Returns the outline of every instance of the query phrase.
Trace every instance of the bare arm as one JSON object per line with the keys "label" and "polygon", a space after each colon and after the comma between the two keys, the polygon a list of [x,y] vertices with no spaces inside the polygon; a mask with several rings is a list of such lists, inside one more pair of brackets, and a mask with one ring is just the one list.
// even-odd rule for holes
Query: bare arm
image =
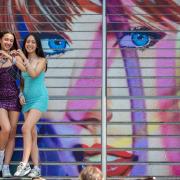
{"label": "bare arm", "polygon": [[25,71],[27,71],[30,76],[34,78],[38,76],[39,76],[40,73],[45,69],[46,65],[46,59],[44,58],[39,58],[38,63],[35,69],[32,65],[32,64],[29,63],[29,61],[24,54],[21,49],[18,49],[17,51],[18,55],[22,58],[24,65],[26,69]]}
{"label": "bare arm", "polygon": [[45,58],[41,58],[40,60],[39,58],[39,61],[36,67],[37,68],[33,68],[31,64],[28,62],[25,63],[26,69],[26,70],[29,74],[30,76],[34,78],[38,76],[39,76],[39,75],[43,70],[44,72],[44,70],[46,66],[46,59]]}
{"label": "bare arm", "polygon": [[[15,64],[21,71],[25,72],[26,70],[26,68],[21,57],[19,56],[15,56]],[[14,60],[12,58],[12,64]]]}
{"label": "bare arm", "polygon": [[20,56],[16,56],[16,50],[11,51],[10,54],[9,54],[2,50],[0,50],[0,53],[5,57],[13,64],[14,64],[22,71],[26,71],[26,69],[23,63],[23,61],[21,57]]}
{"label": "bare arm", "polygon": [[2,55],[2,58],[6,58],[8,60],[12,61],[12,56],[10,55],[6,52],[2,50],[0,50],[0,54]]}

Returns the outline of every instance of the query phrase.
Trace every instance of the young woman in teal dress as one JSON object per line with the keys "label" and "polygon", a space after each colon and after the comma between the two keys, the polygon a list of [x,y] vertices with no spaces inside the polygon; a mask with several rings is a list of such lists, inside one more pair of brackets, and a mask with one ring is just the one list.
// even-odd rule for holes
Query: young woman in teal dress
{"label": "young woman in teal dress", "polygon": [[[40,40],[36,34],[31,33],[24,39],[22,50],[18,49],[16,59],[17,63],[16,63],[19,68],[22,72],[22,76],[24,80],[23,92],[20,96],[20,102],[22,105],[22,111],[24,114],[25,121],[22,127],[23,141],[23,156],[22,161],[17,168],[17,170],[14,175],[17,176],[24,176],[28,174],[28,176],[33,177],[40,176],[39,159],[39,153],[37,143],[37,135],[36,124],[39,120],[43,112],[47,111],[48,103],[48,93],[45,84],[45,72],[47,69],[47,62],[44,55],[41,44]],[[34,165],[34,169],[31,169],[29,163],[28,163],[30,155]]]}

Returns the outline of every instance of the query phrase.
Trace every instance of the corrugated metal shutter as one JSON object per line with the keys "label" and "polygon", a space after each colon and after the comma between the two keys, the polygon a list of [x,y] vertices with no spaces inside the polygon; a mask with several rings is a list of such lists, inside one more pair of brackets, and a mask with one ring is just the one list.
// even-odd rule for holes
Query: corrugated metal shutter
{"label": "corrugated metal shutter", "polygon": [[[107,156],[108,164],[107,170],[108,174],[107,179],[136,179],[149,176],[155,176],[159,179],[180,179],[179,126],[179,41],[179,33],[180,13],[179,1],[151,0],[144,1],[136,0],[107,0],[107,64],[108,68],[107,83],[107,104],[108,111],[107,116],[107,136],[108,152]],[[0,30],[10,30],[15,32],[20,43],[29,31],[39,33],[48,59],[48,70],[46,74],[46,83],[49,91],[50,99],[48,112],[43,114],[43,117],[38,124],[40,156],[43,176],[49,179],[77,179],[79,172],[85,165],[101,165],[101,102],[102,38],[102,6],[98,0],[91,1],[87,0],[34,0],[30,1],[12,0],[0,1]],[[22,146],[22,136],[19,128],[17,138],[17,145],[12,164],[16,164],[20,161]]]}

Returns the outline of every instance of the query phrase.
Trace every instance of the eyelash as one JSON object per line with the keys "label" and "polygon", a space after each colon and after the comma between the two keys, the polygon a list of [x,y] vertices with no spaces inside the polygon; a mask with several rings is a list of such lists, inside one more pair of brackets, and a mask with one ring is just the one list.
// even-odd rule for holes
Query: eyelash
{"label": "eyelash", "polygon": [[[36,44],[36,42],[32,42],[31,43],[35,44]],[[29,43],[31,42],[30,41],[25,42],[28,43]]]}
{"label": "eyelash", "polygon": [[41,40],[42,46],[44,50],[46,56],[47,55],[57,55],[65,53],[69,48],[70,46],[68,42],[64,38],[59,35],[52,35],[52,37],[49,33],[49,35],[43,36],[47,38],[43,38],[42,36]]}
{"label": "eyelash", "polygon": [[[8,41],[10,39],[5,39],[5,41]],[[13,42],[13,40],[10,40],[10,42]]]}
{"label": "eyelash", "polygon": [[154,45],[155,44],[161,39],[165,36],[165,33],[159,32],[151,32],[153,31],[145,27],[137,27],[133,29],[132,32],[124,32],[123,36],[116,42],[114,46],[118,44],[123,48],[125,47],[128,48],[137,48],[141,49],[147,48]]}
{"label": "eyelash", "polygon": [[58,39],[60,40],[54,39],[42,39],[44,40],[40,40],[42,41],[42,45],[45,53],[45,55],[56,55],[65,53],[68,50],[66,49],[70,47],[69,46],[68,42],[64,39]]}

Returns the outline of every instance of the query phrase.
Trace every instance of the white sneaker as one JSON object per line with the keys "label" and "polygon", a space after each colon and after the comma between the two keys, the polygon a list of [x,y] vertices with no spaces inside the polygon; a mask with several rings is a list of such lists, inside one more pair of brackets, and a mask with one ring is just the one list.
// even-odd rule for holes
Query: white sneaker
{"label": "white sneaker", "polygon": [[3,164],[4,156],[4,152],[1,152],[0,155],[0,171],[2,171]]}
{"label": "white sneaker", "polygon": [[18,167],[17,166],[17,170],[14,175],[14,176],[18,177],[22,177],[26,175],[31,171],[31,167],[30,167],[29,163],[25,164],[22,162],[21,161]]}
{"label": "white sneaker", "polygon": [[28,177],[31,177],[32,178],[41,176],[41,172],[40,168],[35,168],[31,169],[31,171],[28,175]]}
{"label": "white sneaker", "polygon": [[11,177],[12,177],[12,174],[10,173],[9,166],[3,166],[2,171],[2,177],[6,178]]}

